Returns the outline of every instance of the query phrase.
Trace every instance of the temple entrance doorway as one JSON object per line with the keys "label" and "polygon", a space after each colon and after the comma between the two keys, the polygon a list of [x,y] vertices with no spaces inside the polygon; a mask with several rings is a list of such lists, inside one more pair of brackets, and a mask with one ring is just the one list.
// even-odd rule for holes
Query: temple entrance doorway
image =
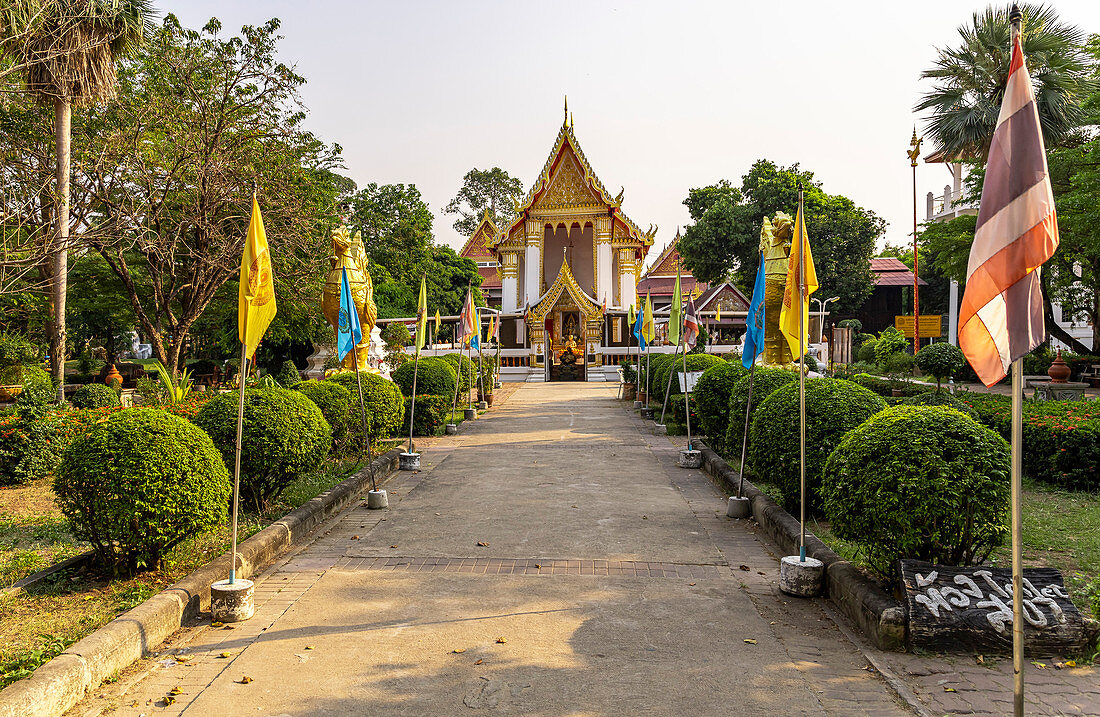
{"label": "temple entrance doorway", "polygon": [[[585,334],[583,318],[580,311],[572,308],[563,307],[553,312],[553,318],[547,320],[548,344],[553,349],[547,353],[547,359],[550,364],[550,381],[582,381],[586,380],[585,369]],[[553,320],[553,329],[551,333],[549,323]]]}

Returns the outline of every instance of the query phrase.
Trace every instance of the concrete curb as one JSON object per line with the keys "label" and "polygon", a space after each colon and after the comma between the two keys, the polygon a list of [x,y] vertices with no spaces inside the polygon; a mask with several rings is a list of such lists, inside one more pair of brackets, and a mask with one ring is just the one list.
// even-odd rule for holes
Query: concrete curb
{"label": "concrete curb", "polygon": [[[822,561],[826,566],[825,594],[880,650],[906,651],[908,615],[906,606],[865,576],[848,562],[842,559],[815,536],[807,534],[806,543],[807,555]],[[796,554],[799,546],[800,530],[798,521],[758,488],[746,479],[744,483],[743,495],[751,500],[753,517],[772,541],[786,554]],[[725,485],[730,492],[735,492],[740,475],[709,447],[703,447],[703,471]]]}
{"label": "concrete curb", "polygon": [[[0,717],[48,717],[61,714],[83,699],[86,693],[148,653],[179,629],[184,622],[209,606],[211,583],[226,576],[230,566],[230,556],[227,552],[141,604],[118,617],[73,645],[25,679],[14,683],[0,692]],[[237,573],[245,578],[255,575],[284,549],[300,541],[325,520],[355,500],[356,496],[370,481],[370,470],[361,471],[306,503],[237,546],[241,562]],[[397,470],[398,456],[403,449],[399,446],[376,458],[371,465],[380,484]]]}

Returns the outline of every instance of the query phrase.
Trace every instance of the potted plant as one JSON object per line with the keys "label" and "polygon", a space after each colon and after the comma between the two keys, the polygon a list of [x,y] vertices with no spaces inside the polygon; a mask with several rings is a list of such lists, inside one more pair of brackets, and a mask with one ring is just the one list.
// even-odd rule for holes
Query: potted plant
{"label": "potted plant", "polygon": [[636,371],[632,363],[627,359],[623,359],[620,363],[620,370],[622,385],[622,397],[626,400],[632,401],[636,400],[636,384],[637,376]]}
{"label": "potted plant", "polygon": [[14,333],[0,333],[0,401],[11,401],[21,392],[23,383],[23,374],[25,366],[37,364],[38,358],[38,350],[36,346],[24,337]]}

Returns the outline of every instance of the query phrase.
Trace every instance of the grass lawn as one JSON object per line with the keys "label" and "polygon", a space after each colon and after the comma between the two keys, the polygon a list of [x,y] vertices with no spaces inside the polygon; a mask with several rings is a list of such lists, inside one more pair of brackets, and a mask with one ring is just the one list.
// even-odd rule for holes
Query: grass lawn
{"label": "grass lawn", "polygon": [[[163,568],[126,579],[113,579],[94,570],[64,571],[34,585],[19,594],[0,596],[0,688],[22,678],[78,640],[228,550],[231,537],[228,524],[191,538],[168,553]],[[57,509],[47,478],[27,485],[0,490],[0,574],[5,588],[23,576],[88,549],[72,537],[66,520]],[[323,468],[295,482],[262,514],[241,510],[239,531],[241,540],[251,536],[276,519],[347,478],[359,466],[352,461],[329,460]],[[388,444],[375,447],[375,455],[392,447]]]}

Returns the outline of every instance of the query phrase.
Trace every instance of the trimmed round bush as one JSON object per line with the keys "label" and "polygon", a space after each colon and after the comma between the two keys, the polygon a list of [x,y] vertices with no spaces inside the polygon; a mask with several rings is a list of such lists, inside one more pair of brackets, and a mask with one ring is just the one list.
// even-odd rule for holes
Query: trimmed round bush
{"label": "trimmed round bush", "polygon": [[[416,394],[445,395],[453,396],[455,390],[457,377],[455,370],[450,363],[441,358],[431,357],[421,357],[416,368]],[[393,380],[398,386],[403,396],[407,397],[413,395],[414,361],[410,360],[404,363],[391,374]]]}
{"label": "trimmed round bush", "polygon": [[156,567],[166,552],[188,536],[224,523],[231,494],[230,476],[217,449],[204,431],[183,419],[157,409],[120,410],[66,448],[52,485],[60,508],[69,520],[76,536],[89,542],[103,563],[128,572]]}
{"label": "trimmed round bush", "polygon": [[[400,429],[404,415],[403,398],[400,390],[396,383],[380,375],[366,371],[360,371],[360,377],[362,382],[363,398],[367,420],[367,429],[373,440],[400,434]],[[359,409],[359,398],[357,380],[354,372],[342,372],[325,379],[343,386],[351,393],[351,417],[348,424],[349,435],[361,436],[361,418],[358,413]]]}
{"label": "trimmed round bush", "polygon": [[[307,397],[320,409],[332,432],[333,439],[338,441],[345,437],[352,412],[352,396],[348,389],[336,382],[311,379],[298,382],[293,388]],[[358,413],[358,403],[356,395],[355,408]]]}
{"label": "trimmed round bush", "polygon": [[465,355],[457,352],[443,355],[438,358],[448,362],[456,373],[459,382],[458,386],[460,392],[468,391],[472,383],[476,385],[477,370],[475,362]]}
{"label": "trimmed round bush", "polygon": [[[744,419],[748,397],[749,378],[747,374],[739,378],[731,389],[728,409],[729,423],[724,445],[728,456],[741,451],[744,434]],[[798,376],[796,372],[777,367],[758,365],[755,369],[752,390],[752,404],[749,417],[750,424],[762,402],[773,392],[784,384],[797,381]]]}
{"label": "trimmed round bush", "polygon": [[[682,393],[676,374],[684,371],[684,359],[682,355],[674,354],[674,360],[663,363],[660,376],[654,376],[659,380],[658,394],[663,402],[665,388],[672,373],[672,379],[669,388],[669,397]],[[717,356],[706,354],[688,354],[686,362],[688,372],[703,371],[711,367],[725,362]]]}
{"label": "trimmed round bush", "polygon": [[35,366],[24,366],[22,372],[23,387],[16,398],[15,405],[20,412],[30,409],[44,407],[54,401],[57,395],[57,391],[50,375],[42,368]]}
{"label": "trimmed round bush", "polygon": [[938,386],[945,380],[950,378],[963,369],[966,364],[965,356],[957,346],[946,342],[936,342],[921,348],[916,355],[915,363],[922,373],[935,377]]}
{"label": "trimmed round bush", "polygon": [[647,357],[643,355],[641,360],[643,372],[645,372],[648,363],[648,384],[647,388],[650,402],[663,402],[664,394],[668,374],[665,370],[678,355],[663,353],[652,353]]}
{"label": "trimmed round bush", "polygon": [[117,391],[104,384],[92,383],[83,386],[74,393],[70,400],[74,407],[84,409],[102,408],[121,405]]}
{"label": "trimmed round bush", "polygon": [[[826,460],[847,432],[887,406],[883,399],[869,390],[844,379],[814,378],[805,380],[806,406],[806,502],[808,511],[819,511],[821,476]],[[754,475],[775,485],[780,492],[787,507],[798,506],[800,489],[799,412],[799,384],[794,382],[779,387],[761,403],[752,421],[749,450],[749,462]]]}
{"label": "trimmed round bush", "polygon": [[[331,429],[320,410],[304,393],[275,387],[245,389],[242,440],[240,486],[242,499],[259,509],[264,508],[292,482],[314,471],[326,457],[332,445]],[[222,394],[207,402],[194,418],[194,423],[207,432],[221,452],[227,466],[233,465],[235,448],[239,393],[232,392]]]}
{"label": "trimmed round bush", "polygon": [[297,384],[302,381],[301,375],[293,361],[289,359],[285,359],[282,363],[274,378],[283,388],[292,388]]}
{"label": "trimmed round bush", "polygon": [[1010,491],[1008,444],[998,434],[948,407],[894,406],[879,413],[848,433],[827,460],[823,486],[823,505],[835,536],[859,544],[872,567],[883,576],[893,578],[896,561],[904,557],[947,565],[981,564],[1008,534],[1007,514]]}
{"label": "trimmed round bush", "polygon": [[410,409],[414,412],[413,434],[417,436],[434,436],[446,421],[451,411],[453,396],[424,394],[416,396],[415,406],[412,406],[412,398],[404,398],[405,416],[403,435],[408,436]]}
{"label": "trimmed round bush", "polygon": [[972,408],[954,396],[945,391],[927,391],[904,399],[903,404],[907,405],[928,406],[947,406],[973,418],[977,417]]}
{"label": "trimmed round bush", "polygon": [[872,337],[863,342],[859,347],[856,354],[857,360],[863,363],[872,364],[876,363],[875,347],[878,340]]}
{"label": "trimmed round bush", "polygon": [[698,381],[693,392],[694,396],[695,410],[699,417],[699,423],[697,430],[706,435],[711,443],[711,448],[720,453],[724,453],[724,446],[730,417],[729,408],[731,391],[739,379],[749,374],[740,362],[723,361],[706,369]]}

